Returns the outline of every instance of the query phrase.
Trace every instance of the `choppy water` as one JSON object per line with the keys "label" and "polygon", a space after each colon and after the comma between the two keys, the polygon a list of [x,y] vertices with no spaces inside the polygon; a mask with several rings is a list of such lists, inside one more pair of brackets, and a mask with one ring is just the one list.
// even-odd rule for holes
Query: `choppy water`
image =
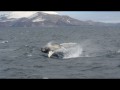
{"label": "choppy water", "polygon": [[[85,26],[77,27],[73,26],[75,27],[64,27],[38,28],[19,28],[21,27],[13,28],[0,28],[0,78],[34,78],[41,79],[62,78],[120,78],[120,27],[101,27]],[[40,52],[40,48],[47,44],[47,43],[51,41],[55,41],[59,43],[68,43],[70,42],[79,44],[77,46],[72,48],[68,49],[69,54],[65,55],[70,58],[48,58],[46,54]],[[82,52],[78,50],[82,48]]]}

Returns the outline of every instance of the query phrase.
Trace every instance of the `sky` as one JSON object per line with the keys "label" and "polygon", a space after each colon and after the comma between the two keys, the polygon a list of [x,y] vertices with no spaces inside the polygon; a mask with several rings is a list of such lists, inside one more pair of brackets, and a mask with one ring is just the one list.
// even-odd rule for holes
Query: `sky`
{"label": "sky", "polygon": [[[85,21],[90,20],[99,22],[112,23],[120,23],[120,11],[54,11],[61,15],[67,15],[73,18]],[[2,13],[4,12],[0,12],[0,14]]]}
{"label": "sky", "polygon": [[64,15],[68,15],[74,18],[85,21],[87,20],[91,20],[99,22],[112,23],[120,23],[120,11],[62,11],[57,13],[60,13],[58,14]]}

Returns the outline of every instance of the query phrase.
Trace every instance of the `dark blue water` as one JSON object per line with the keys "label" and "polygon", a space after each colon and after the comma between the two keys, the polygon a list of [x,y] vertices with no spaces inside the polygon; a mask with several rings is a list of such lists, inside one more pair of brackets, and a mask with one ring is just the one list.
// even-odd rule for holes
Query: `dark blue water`
{"label": "dark blue water", "polygon": [[[26,79],[33,78],[41,79],[62,78],[120,78],[120,27],[109,26],[105,27],[99,26],[82,26],[76,27],[71,26],[73,27],[53,27],[45,28],[41,27],[37,28],[22,28],[18,27],[14,28],[0,28],[0,78],[28,78]],[[83,53],[83,57],[79,57],[66,59],[58,58],[48,58],[46,54],[43,54],[39,49],[51,41],[55,41],[59,43],[67,43],[71,42],[75,43],[79,43],[82,47],[84,51]]]}

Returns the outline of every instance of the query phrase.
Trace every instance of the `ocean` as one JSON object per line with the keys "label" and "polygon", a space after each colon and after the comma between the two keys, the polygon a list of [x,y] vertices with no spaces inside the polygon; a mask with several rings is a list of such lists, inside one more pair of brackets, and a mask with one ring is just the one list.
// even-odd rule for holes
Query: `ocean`
{"label": "ocean", "polygon": [[[120,78],[120,26],[63,26],[59,27],[5,27],[7,28],[0,27],[0,78],[3,79],[17,78],[20,79],[73,79],[99,79]],[[73,54],[69,54],[68,58],[61,58],[53,57],[49,58],[46,56],[48,55],[41,52],[40,49],[48,43],[53,41],[61,44],[64,43],[76,43],[78,44],[80,48],[76,48],[68,49],[68,51]],[[82,51],[78,52],[79,49],[82,49]]]}

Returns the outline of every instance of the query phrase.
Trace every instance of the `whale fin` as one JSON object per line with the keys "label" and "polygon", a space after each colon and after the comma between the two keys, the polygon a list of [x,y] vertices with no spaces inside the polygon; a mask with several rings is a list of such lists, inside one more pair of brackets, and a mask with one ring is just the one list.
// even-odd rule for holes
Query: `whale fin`
{"label": "whale fin", "polygon": [[49,51],[48,55],[49,59],[53,54],[54,52],[53,51]]}

